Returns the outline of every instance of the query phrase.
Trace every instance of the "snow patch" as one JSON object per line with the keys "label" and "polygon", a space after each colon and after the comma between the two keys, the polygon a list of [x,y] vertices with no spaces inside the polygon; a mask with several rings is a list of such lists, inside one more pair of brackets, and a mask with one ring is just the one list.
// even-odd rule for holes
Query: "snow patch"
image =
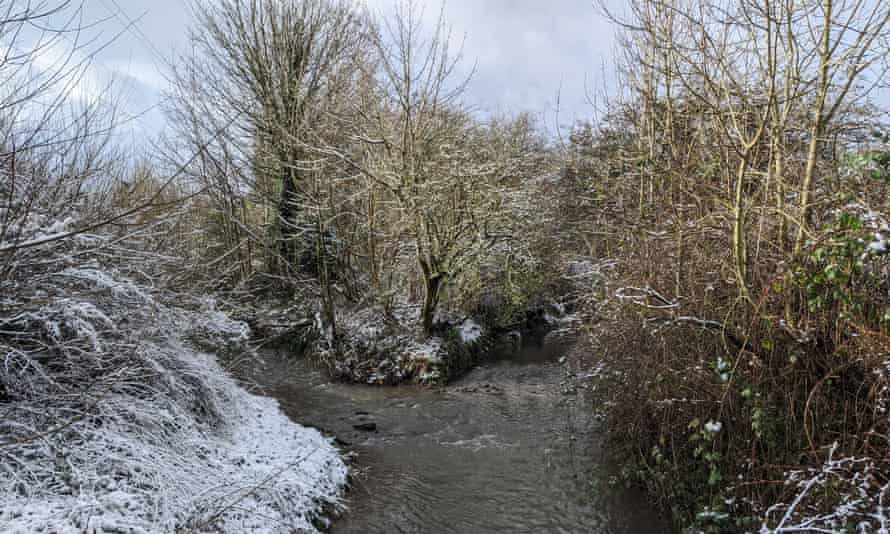
{"label": "snow patch", "polygon": [[867,246],[867,250],[873,253],[877,254],[881,254],[885,253],[890,252],[890,240],[880,233],[874,233],[874,239]]}
{"label": "snow patch", "polygon": [[718,421],[708,421],[704,426],[704,428],[707,432],[715,434],[719,433],[722,429],[722,423]]}
{"label": "snow patch", "polygon": [[412,360],[424,360],[432,362],[442,362],[444,353],[443,348],[443,343],[441,339],[433,336],[422,343],[415,342],[407,349],[409,356]]}
{"label": "snow patch", "polygon": [[471,319],[466,319],[459,325],[458,330],[462,343],[469,344],[477,342],[482,336],[483,331],[481,326]]}

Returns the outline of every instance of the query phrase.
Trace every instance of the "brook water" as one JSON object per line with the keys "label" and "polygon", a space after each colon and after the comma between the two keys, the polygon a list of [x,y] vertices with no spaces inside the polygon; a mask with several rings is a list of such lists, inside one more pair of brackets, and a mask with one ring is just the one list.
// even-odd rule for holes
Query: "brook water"
{"label": "brook water", "polygon": [[[347,496],[348,512],[333,522],[333,534],[360,533],[658,533],[666,530],[640,494],[609,483],[612,471],[597,449],[597,425],[583,396],[573,391],[561,361],[562,351],[531,343],[521,349],[506,352],[447,387],[438,390],[414,387],[378,388],[330,383],[304,360],[269,357],[268,367],[256,378],[295,421],[319,428],[340,440],[344,449],[355,453],[353,487]],[[376,423],[376,432],[355,430],[356,425]]]}

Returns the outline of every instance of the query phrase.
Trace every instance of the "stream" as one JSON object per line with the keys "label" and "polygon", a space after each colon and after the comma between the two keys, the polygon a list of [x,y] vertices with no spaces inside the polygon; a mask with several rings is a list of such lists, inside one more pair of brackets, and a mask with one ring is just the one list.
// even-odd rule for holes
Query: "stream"
{"label": "stream", "polygon": [[[656,533],[669,531],[640,493],[609,482],[613,474],[598,449],[597,425],[588,402],[568,386],[561,348],[547,348],[533,341],[519,349],[498,351],[497,356],[446,387],[435,389],[410,386],[379,388],[332,383],[303,358],[287,358],[267,355],[267,366],[253,377],[294,421],[317,428],[337,438],[345,450],[354,453],[352,489],[346,495],[347,512],[332,522],[332,534],[362,533]],[[355,426],[375,427],[374,431],[356,430]]]}

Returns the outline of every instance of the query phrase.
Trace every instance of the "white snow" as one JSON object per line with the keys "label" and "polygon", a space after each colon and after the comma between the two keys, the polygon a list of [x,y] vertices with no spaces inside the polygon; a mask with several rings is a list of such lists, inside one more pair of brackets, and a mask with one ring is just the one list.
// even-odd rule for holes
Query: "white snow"
{"label": "white snow", "polygon": [[890,252],[890,241],[881,233],[874,233],[874,239],[867,246],[868,250],[874,253],[883,253]]}
{"label": "white snow", "polygon": [[67,278],[90,284],[112,291],[118,299],[127,298],[131,299],[140,304],[151,304],[152,300],[150,296],[131,281],[121,276],[113,276],[96,266],[91,267],[69,268],[61,272],[58,276]]}
{"label": "white snow", "polygon": [[[836,441],[828,450],[827,458],[822,465],[786,472],[786,486],[794,490],[789,502],[776,502],[765,511],[759,534],[778,534],[794,532],[840,532],[885,533],[890,532],[890,511],[888,511],[887,498],[890,493],[890,483],[886,482],[880,472],[879,463],[869,458],[846,457],[838,459],[834,457],[839,446]],[[838,501],[833,507],[827,508],[819,504],[827,492]]]}
{"label": "white snow", "polygon": [[315,532],[323,511],[340,506],[340,494],[346,483],[347,469],[330,439],[290,421],[272,399],[255,396],[242,389],[213,356],[197,348],[247,351],[248,326],[214,309],[211,300],[198,312],[160,305],[149,291],[116,272],[94,265],[60,269],[42,278],[21,281],[14,296],[39,295],[38,304],[0,318],[5,330],[25,333],[41,345],[38,350],[1,340],[0,380],[10,400],[4,402],[0,432],[0,533],[43,532],[67,533],[248,532]]}
{"label": "white snow", "polygon": [[[179,458],[161,444],[140,444],[125,436],[118,436],[117,450],[100,451],[97,460],[106,464],[92,480],[71,492],[28,495],[9,493],[0,497],[0,531],[10,534],[39,532],[76,533],[132,532],[139,533],[180,531],[242,533],[317,532],[312,522],[323,505],[336,505],[347,478],[347,469],[331,442],[317,431],[294,424],[279,409],[276,400],[251,395],[231,382],[234,405],[238,410],[228,435],[185,435],[180,445],[169,444],[170,449],[181,449]],[[137,472],[126,472],[134,465],[143,467]]]}
{"label": "white snow", "polygon": [[722,423],[718,421],[709,421],[703,426],[707,432],[715,434],[720,432],[722,428]]}
{"label": "white snow", "polygon": [[202,347],[211,347],[217,350],[236,350],[250,339],[250,329],[246,323],[233,320],[224,313],[215,309],[215,303],[211,300],[205,300],[202,304],[202,309],[195,312],[183,312],[183,322],[189,324],[188,337]]}
{"label": "white snow", "polygon": [[730,362],[722,357],[723,356],[718,356],[716,366],[716,370],[722,383],[727,383],[730,377],[730,373],[732,369]]}
{"label": "white snow", "polygon": [[482,327],[477,323],[471,319],[465,319],[458,328],[458,330],[462,342],[466,344],[474,343],[480,339],[482,335]]}
{"label": "white snow", "polygon": [[862,259],[866,259],[869,254],[880,255],[890,252],[890,238],[887,237],[890,232],[890,223],[885,215],[861,203],[852,203],[847,205],[837,213],[854,213],[861,219],[865,227],[871,235],[868,239]]}
{"label": "white snow", "polygon": [[115,329],[115,325],[108,316],[91,303],[68,298],[59,298],[52,303],[43,307],[35,314],[28,314],[41,321],[47,335],[51,338],[60,342],[68,335],[83,339],[88,339],[94,351],[100,353],[103,349],[99,328]]}
{"label": "white snow", "polygon": [[443,353],[442,348],[443,344],[441,339],[436,337],[426,339],[423,343],[415,342],[408,347],[407,350],[412,360],[422,359],[432,362],[438,362],[442,361]]}
{"label": "white snow", "polygon": [[0,241],[0,252],[7,252],[22,247],[30,247],[62,238],[68,234],[74,222],[73,218],[56,219],[40,213],[36,209],[25,214],[23,219],[16,221],[10,221],[6,229],[7,241]]}

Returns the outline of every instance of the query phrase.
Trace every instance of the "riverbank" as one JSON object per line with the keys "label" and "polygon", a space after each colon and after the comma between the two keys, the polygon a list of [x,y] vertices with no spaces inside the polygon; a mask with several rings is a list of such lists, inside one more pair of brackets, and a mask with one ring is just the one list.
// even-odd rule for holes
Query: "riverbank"
{"label": "riverbank", "polygon": [[418,325],[418,306],[406,305],[387,311],[379,306],[337,309],[337,334],[331,340],[322,335],[318,318],[312,319],[310,310],[295,306],[286,306],[284,302],[270,301],[259,307],[247,302],[235,308],[257,334],[255,341],[261,345],[295,355],[307,355],[324,367],[331,378],[344,383],[380,386],[415,385],[442,386],[460,378],[487,359],[492,352],[520,345],[526,336],[538,337],[553,330],[556,337],[579,326],[577,317],[566,312],[565,306],[553,301],[544,301],[525,311],[522,319],[509,325],[493,323],[482,318],[444,311],[438,315],[432,334],[421,334]]}
{"label": "riverbank", "polygon": [[[0,531],[12,533],[49,532],[311,532],[328,523],[323,514],[339,509],[348,471],[332,441],[318,431],[295,424],[283,414],[275,400],[250,394],[220,364],[231,364],[235,355],[250,354],[248,326],[217,311],[209,299],[188,309],[166,304],[119,272],[96,268],[66,269],[40,276],[38,305],[22,304],[23,312],[4,324],[7,355],[0,398],[5,415],[0,427]],[[17,296],[24,299],[39,289],[20,286]]]}
{"label": "riverbank", "polygon": [[440,321],[433,335],[421,336],[412,325],[415,321],[413,317],[401,317],[397,320],[388,320],[380,309],[370,308],[344,315],[341,328],[342,334],[333,347],[317,345],[314,356],[327,367],[332,377],[343,382],[371,385],[397,385],[401,384],[442,385],[456,378],[481,361],[494,342],[494,333],[470,317]]}

